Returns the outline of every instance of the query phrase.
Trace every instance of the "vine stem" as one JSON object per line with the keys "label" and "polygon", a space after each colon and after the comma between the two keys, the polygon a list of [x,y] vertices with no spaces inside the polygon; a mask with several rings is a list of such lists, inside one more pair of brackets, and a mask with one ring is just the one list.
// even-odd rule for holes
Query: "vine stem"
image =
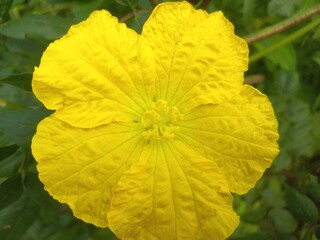
{"label": "vine stem", "polygon": [[133,12],[131,12],[124,16],[119,19],[119,22],[124,22],[130,19],[131,18],[136,16],[140,14],[147,13],[151,13],[152,11],[153,10],[144,9],[140,9],[138,10],[137,10]]}
{"label": "vine stem", "polygon": [[293,33],[287,37],[279,41],[275,44],[271,46],[266,48],[259,52],[255,54],[250,57],[250,63],[252,63],[258,60],[276,49],[293,41],[297,39],[320,24],[320,18],[319,18],[315,20],[306,25],[300,29]]}
{"label": "vine stem", "polygon": [[292,17],[288,19],[274,25],[252,34],[244,37],[244,38],[247,42],[249,45],[253,43],[269,37],[281,32],[282,32],[291,27],[319,13],[320,13],[320,4],[302,13]]}

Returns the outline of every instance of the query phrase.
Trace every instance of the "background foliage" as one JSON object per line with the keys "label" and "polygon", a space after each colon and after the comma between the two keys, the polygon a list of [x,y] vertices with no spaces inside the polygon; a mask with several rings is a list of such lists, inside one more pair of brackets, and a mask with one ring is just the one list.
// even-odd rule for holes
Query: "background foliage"
{"label": "background foliage", "polygon": [[[320,239],[320,224],[319,217],[320,195],[320,25],[319,17],[320,7],[320,0],[223,0],[203,1],[190,1],[197,7],[203,8],[210,12],[220,10],[235,24],[237,34],[247,39],[250,44],[250,63],[249,70],[246,74],[246,82],[255,86],[268,95],[273,104],[279,124],[281,152],[253,190],[243,196],[235,196],[235,209],[241,217],[241,224],[229,240],[267,240],[271,239],[290,240],[313,240]],[[0,0],[0,238],[4,240],[58,240],[63,239],[74,240],[117,239],[109,230],[97,228],[76,219],[67,207],[52,199],[43,189],[43,185],[38,179],[34,159],[30,151],[31,138],[39,121],[50,114],[35,98],[31,91],[31,83],[33,68],[38,65],[42,54],[49,43],[63,35],[71,25],[83,20],[95,9],[107,9],[130,27],[140,32],[144,22],[155,5],[164,1],[149,0],[68,0]],[[275,34],[259,40],[261,36],[268,31]],[[305,21],[295,21],[296,16],[304,16]],[[283,29],[288,21],[291,28]],[[275,27],[269,27],[281,23]]]}

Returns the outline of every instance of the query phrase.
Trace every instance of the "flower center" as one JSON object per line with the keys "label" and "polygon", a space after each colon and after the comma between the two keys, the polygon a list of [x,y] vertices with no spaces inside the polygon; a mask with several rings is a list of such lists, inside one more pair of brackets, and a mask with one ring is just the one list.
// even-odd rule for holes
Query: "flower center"
{"label": "flower center", "polygon": [[176,107],[172,107],[168,106],[166,101],[160,99],[155,102],[153,102],[151,110],[145,112],[142,117],[141,122],[145,128],[145,132],[144,130],[143,135],[147,140],[159,140],[163,138],[170,139],[174,138],[175,134],[179,131],[179,126],[175,126],[182,118],[182,117],[179,111]]}

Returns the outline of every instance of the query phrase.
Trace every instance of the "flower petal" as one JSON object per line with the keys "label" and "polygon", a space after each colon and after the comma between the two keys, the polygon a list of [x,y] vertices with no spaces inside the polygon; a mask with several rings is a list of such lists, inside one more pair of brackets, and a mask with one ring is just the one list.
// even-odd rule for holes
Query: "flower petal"
{"label": "flower petal", "polygon": [[217,162],[223,172],[228,180],[231,192],[242,194],[246,192],[255,185],[256,181],[260,178],[266,168],[270,166],[272,161],[278,153],[278,143],[277,122],[274,115],[272,107],[266,96],[250,86],[244,85],[240,94],[234,97],[228,102],[217,105],[210,105],[202,106],[185,115],[185,119],[180,125],[180,134],[181,138],[199,153]]}
{"label": "flower petal", "polygon": [[155,54],[156,68],[159,81],[159,88],[158,92],[159,98],[165,99],[173,106],[177,106],[180,110],[185,111],[197,106],[210,103],[222,103],[241,91],[241,87],[243,82],[243,73],[247,69],[248,59],[248,48],[246,42],[234,35],[233,26],[220,12],[209,14],[201,10],[195,10],[189,3],[185,2],[167,3],[158,5],[144,25],[142,35],[148,42],[151,46]]}
{"label": "flower petal", "polygon": [[110,229],[122,239],[133,240],[164,240],[169,239],[194,240],[211,239],[213,235],[216,240],[224,239],[231,234],[239,223],[238,218],[232,208],[232,199],[225,179],[215,162],[203,158],[182,143],[173,140],[169,141],[151,141],[144,149],[139,161],[123,174],[118,184],[113,191],[112,207],[108,215]]}
{"label": "flower petal", "polygon": [[107,212],[109,211],[113,187],[118,181],[122,173],[138,158],[145,140],[141,138],[141,133],[138,127],[127,124],[112,124],[106,125],[92,129],[86,129],[74,128],[58,119],[53,116],[49,116],[38,125],[37,132],[32,141],[32,151],[34,156],[38,163],[37,167],[40,179],[44,184],[47,191],[56,199],[61,202],[68,204],[76,216],[87,222],[103,227],[107,227]]}
{"label": "flower petal", "polygon": [[128,122],[140,117],[148,105],[152,100],[155,87],[155,70],[152,50],[146,44],[137,33],[129,29],[123,24],[119,24],[116,18],[105,10],[93,12],[86,21],[71,27],[67,35],[51,44],[44,53],[39,68],[35,69],[33,80],[33,90],[38,99],[43,102],[48,109],[57,110],[56,117],[74,126],[88,128],[110,123],[111,121]]}

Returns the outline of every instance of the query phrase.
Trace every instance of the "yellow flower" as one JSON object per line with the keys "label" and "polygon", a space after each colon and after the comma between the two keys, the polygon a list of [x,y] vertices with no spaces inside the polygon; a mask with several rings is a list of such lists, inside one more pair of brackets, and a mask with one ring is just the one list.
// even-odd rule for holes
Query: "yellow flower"
{"label": "yellow flower", "polygon": [[101,227],[109,227],[119,238],[139,240],[191,240],[224,239],[232,233],[240,221],[232,207],[232,193],[243,194],[253,187],[278,152],[277,122],[267,97],[254,88],[243,84],[243,75],[248,63],[248,49],[245,41],[235,36],[232,24],[219,12],[209,14],[201,10],[196,10],[186,2],[159,4],[145,23],[141,36],[120,23],[106,11],[96,11],[85,21],[72,27],[65,36],[51,44],[44,53],[39,68],[34,69],[33,90],[38,99],[49,109],[56,111],[41,122],[33,139],[32,150],[38,164],[39,176],[47,191],[56,199],[63,203],[67,203],[78,218]]}

